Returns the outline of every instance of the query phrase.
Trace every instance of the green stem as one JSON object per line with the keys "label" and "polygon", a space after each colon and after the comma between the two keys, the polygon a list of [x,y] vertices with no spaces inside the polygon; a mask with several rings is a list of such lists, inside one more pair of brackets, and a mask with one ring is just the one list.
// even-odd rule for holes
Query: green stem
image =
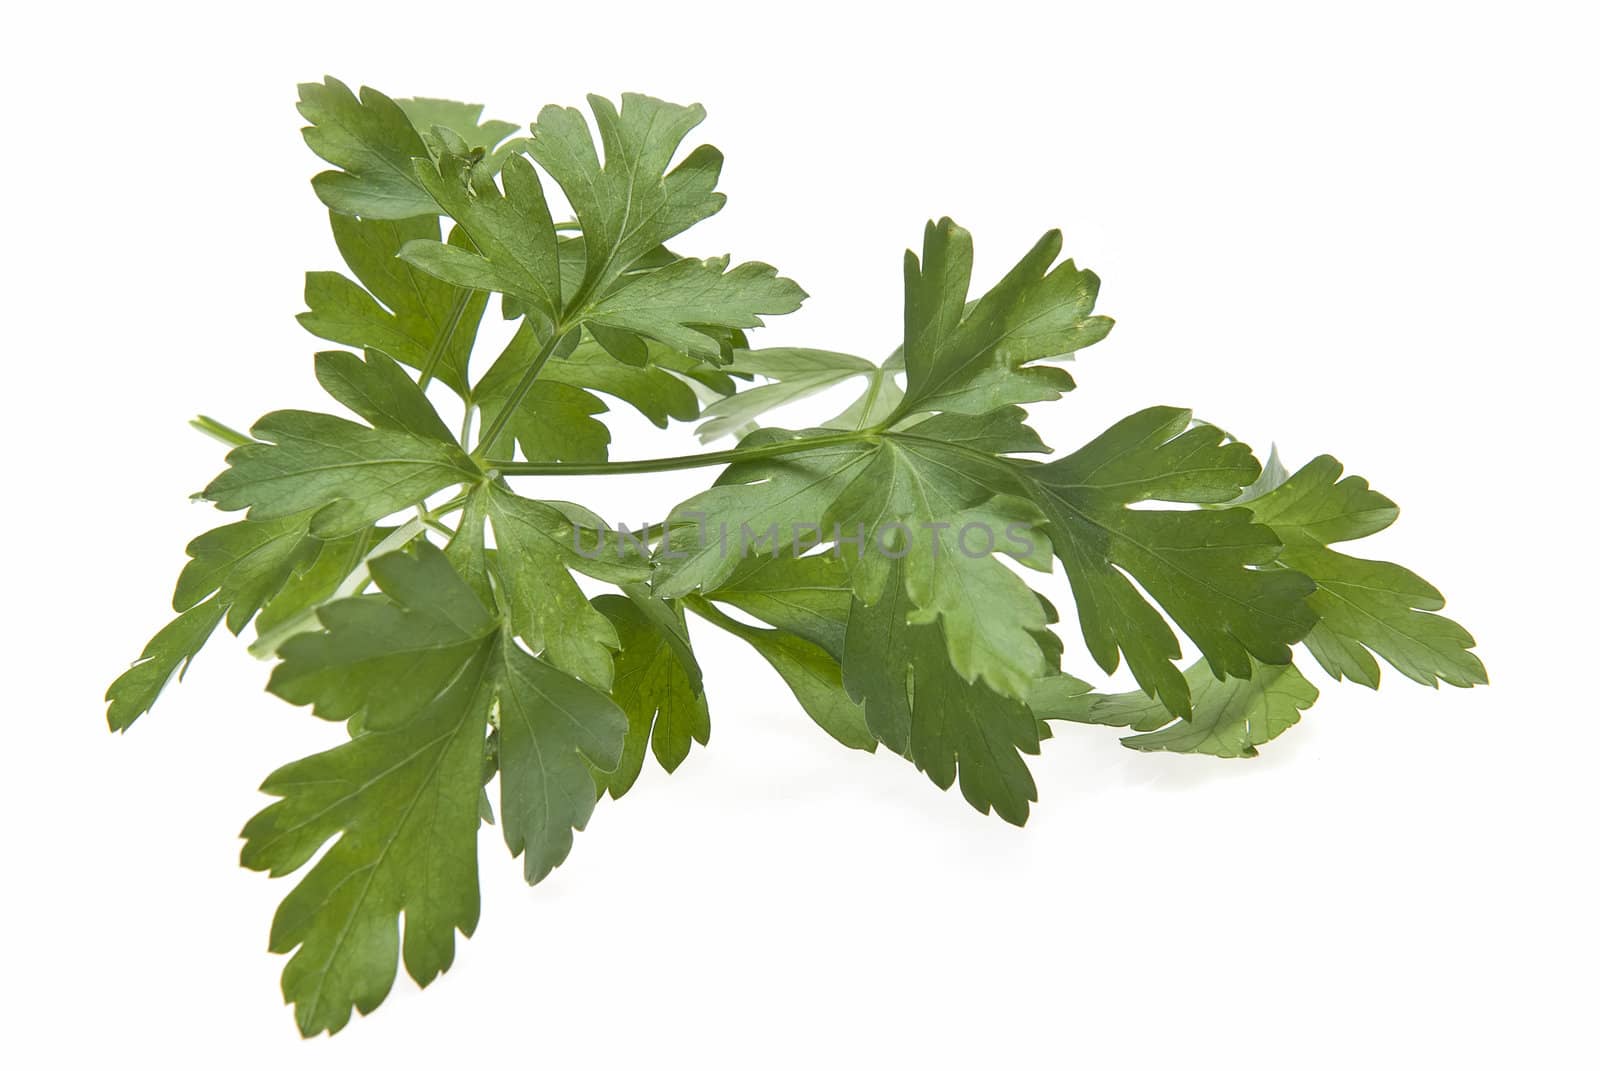
{"label": "green stem", "polygon": [[849,432],[801,438],[752,447],[633,461],[574,463],[521,462],[510,460],[485,460],[483,464],[496,470],[502,475],[613,475],[663,472],[743,462],[807,452],[832,446],[872,441],[878,434],[875,430]]}
{"label": "green stem", "polygon": [[416,507],[418,518],[427,528],[448,538],[454,538],[455,530],[450,528],[441,521],[431,512],[420,506]]}
{"label": "green stem", "polygon": [[247,445],[257,441],[248,435],[233,429],[208,416],[199,415],[188,422],[191,427],[219,441],[231,446]]}
{"label": "green stem", "polygon": [[463,288],[459,291],[447,316],[444,326],[436,337],[428,355],[421,369],[418,382],[419,388],[426,388],[433,377],[436,370],[450,344],[473,294],[472,290]]}
{"label": "green stem", "polygon": [[771,630],[757,628],[738,621],[724,613],[713,603],[701,595],[690,594],[679,599],[683,606],[697,615],[724,630],[736,636],[747,639],[753,635],[770,634]]}
{"label": "green stem", "polygon": [[544,366],[550,358],[567,328],[558,323],[542,345],[503,406],[484,430],[474,451],[474,457],[496,440],[524,400]]}
{"label": "green stem", "polygon": [[465,492],[427,511],[429,516],[436,519],[450,513],[461,509],[471,497],[471,492]]}

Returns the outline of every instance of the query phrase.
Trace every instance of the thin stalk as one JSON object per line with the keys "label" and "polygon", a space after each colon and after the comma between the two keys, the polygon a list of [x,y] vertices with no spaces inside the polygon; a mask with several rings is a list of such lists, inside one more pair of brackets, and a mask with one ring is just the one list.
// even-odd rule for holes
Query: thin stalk
{"label": "thin stalk", "polygon": [[489,444],[495,441],[520,406],[567,329],[564,325],[558,324],[542,345],[504,405],[482,433],[475,455]]}
{"label": "thin stalk", "polygon": [[231,446],[240,446],[257,442],[252,437],[229,427],[210,417],[202,414],[189,421],[189,426],[219,441]]}
{"label": "thin stalk", "polygon": [[825,447],[870,441],[877,435],[876,431],[841,433],[789,440],[758,446],[634,461],[553,463],[506,460],[486,460],[482,463],[506,476],[525,475],[615,475],[648,473],[680,470],[750,461],[813,451]]}
{"label": "thin stalk", "polygon": [[770,632],[771,630],[757,628],[736,620],[723,612],[709,600],[697,594],[690,594],[679,599],[683,606],[692,612],[727,632],[743,638]]}
{"label": "thin stalk", "polygon": [[471,492],[465,492],[427,511],[431,518],[436,519],[461,509],[471,497]]}
{"label": "thin stalk", "polygon": [[470,289],[462,288],[456,297],[448,314],[444,326],[436,337],[421,369],[418,382],[420,388],[427,387],[451,342],[473,293]]}
{"label": "thin stalk", "polygon": [[432,513],[419,504],[416,508],[418,519],[429,529],[449,538],[453,538],[456,530],[449,528]]}

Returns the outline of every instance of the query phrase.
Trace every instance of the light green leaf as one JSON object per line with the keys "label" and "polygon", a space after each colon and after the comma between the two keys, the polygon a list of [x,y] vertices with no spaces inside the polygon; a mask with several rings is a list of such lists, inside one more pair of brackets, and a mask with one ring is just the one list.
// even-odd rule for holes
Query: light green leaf
{"label": "light green leaf", "polygon": [[[396,255],[409,241],[437,241],[440,236],[439,221],[433,215],[393,221],[359,219],[330,212],[330,222],[338,248],[360,285],[335,272],[307,272],[305,288],[306,311],[296,317],[303,327],[318,337],[352,347],[378,350],[417,370],[431,365],[437,377],[459,395],[466,396],[468,384],[468,360],[487,300],[483,293],[468,293],[416,270]],[[458,228],[451,236],[453,245],[467,241]]]}
{"label": "light green leaf", "polygon": [[702,328],[746,329],[763,326],[762,316],[784,314],[797,310],[807,294],[791,280],[777,275],[773,267],[757,262],[742,263],[729,270],[727,258],[704,260],[685,258],[637,276],[588,305],[583,317],[586,321],[652,338],[674,349],[703,360],[717,362],[724,357],[719,339]]}
{"label": "light green leaf", "polygon": [[321,83],[301,83],[298,110],[312,124],[301,131],[309,147],[319,156],[341,170],[324,172],[313,178],[313,187],[323,203],[337,212],[379,220],[399,220],[438,213],[438,207],[414,177],[411,159],[427,156],[427,150],[411,121],[394,101],[370,87],[362,87],[359,99],[345,84],[329,76]]}
{"label": "light green leaf", "polygon": [[237,636],[253,616],[321,552],[322,542],[308,535],[309,514],[300,513],[265,521],[240,521],[208,531],[190,542],[187,551],[191,559],[180,575],[173,598],[173,610],[186,611],[214,595],[227,611],[228,628]]}
{"label": "light green leaf", "polygon": [[459,287],[504,293],[516,299],[524,309],[536,312],[547,325],[557,322],[562,306],[562,283],[557,237],[539,178],[527,160],[517,155],[506,161],[502,177],[504,194],[491,177],[475,173],[469,160],[446,152],[436,162],[420,160],[415,163],[418,180],[472,241],[473,251],[427,239],[410,240],[400,249],[400,258],[423,272]]}
{"label": "light green leaf", "polygon": [[[1258,746],[1272,740],[1300,720],[1300,713],[1314,703],[1319,693],[1292,664],[1272,665],[1256,663],[1248,679],[1232,677],[1219,682],[1202,662],[1187,671],[1193,699],[1192,715],[1186,720],[1175,720],[1166,728],[1124,738],[1121,743],[1134,750],[1200,753],[1227,758],[1256,756]],[[1141,692],[1122,696],[1097,697],[1085,717],[1072,719],[1145,728],[1154,716]]]}
{"label": "light green leaf", "polygon": [[823,427],[847,430],[858,430],[887,425],[905,395],[896,378],[904,372],[904,352],[901,346],[884,363],[865,375],[865,386],[862,394],[838,415],[823,422]]}
{"label": "light green leaf", "polygon": [[370,428],[326,414],[289,410],[267,414],[251,430],[258,442],[236,448],[228,454],[229,467],[201,493],[224,510],[249,509],[250,520],[268,520],[315,508],[309,531],[320,539],[348,535],[455,483],[478,481],[483,475],[460,448],[386,428]]}
{"label": "light green leaf", "polygon": [[723,367],[726,372],[743,375],[759,375],[771,382],[742,390],[707,407],[701,415],[704,421],[696,431],[700,441],[707,442],[732,434],[771,410],[813,395],[854,378],[875,373],[877,366],[862,358],[832,351],[796,348],[767,349],[736,351],[732,361]]}
{"label": "light green leaf", "polygon": [[216,597],[187,609],[155,635],[144,648],[138,661],[111,684],[104,697],[108,703],[107,720],[112,730],[125,730],[143,714],[149,711],[164,688],[175,677],[180,680],[191,661],[211,636],[227,608],[227,604]]}
{"label": "light green leaf", "polygon": [[1303,641],[1328,674],[1376,689],[1381,674],[1374,653],[1412,679],[1435,688],[1440,681],[1459,687],[1487,684],[1486,669],[1471,649],[1476,642],[1467,630],[1437,612],[1445,606],[1443,596],[1427,581],[1399,565],[1349,556],[1327,548],[1328,544],[1359,538],[1387,528],[1399,512],[1392,502],[1355,475],[1339,479],[1344,468],[1336,459],[1322,454],[1276,488],[1244,503],[1258,522],[1268,525],[1284,543],[1280,563],[1309,577],[1318,585],[1306,601],[1320,619]]}
{"label": "light green leaf", "polygon": [[714,190],[723,158],[715,149],[705,145],[689,154],[675,169],[667,170],[685,135],[705,118],[700,105],[680,106],[637,94],[624,94],[620,111],[606,98],[589,96],[606,158],[602,168],[588,124],[577,109],[547,106],[538,114],[528,151],[563,189],[581,224],[586,255],[582,294],[592,297],[604,293],[629,267],[669,239],[718,211],[726,199]]}
{"label": "light green leaf", "polygon": [[417,384],[392,360],[377,350],[368,350],[365,360],[344,351],[321,352],[315,356],[315,370],[319,382],[334,398],[375,427],[404,432],[452,446],[456,445],[456,439]]}
{"label": "light green leaf", "polygon": [[557,508],[495,488],[489,493],[488,512],[497,544],[496,565],[515,632],[535,651],[560,669],[608,690],[612,682],[612,653],[620,643],[609,619],[593,607],[567,569],[577,556],[570,541],[570,524]]}
{"label": "light green leaf", "polygon": [[[283,988],[303,1033],[336,1032],[348,1022],[352,1007],[368,1013],[384,999],[393,982],[399,951],[411,976],[424,986],[453,962],[455,930],[470,936],[479,915],[476,841],[485,732],[494,698],[494,623],[439,551],[422,543],[411,553],[389,555],[373,562],[373,574],[386,594],[333,604],[322,611],[329,632],[296,637],[287,643],[271,689],[295,702],[314,702],[321,712],[362,711],[364,731],[345,744],[287,765],[268,778],[262,790],[281,798],[246,824],[241,862],[279,877],[302,867],[330,840],[337,839],[283,902],[275,916],[270,947],[277,953],[295,953],[284,970]],[[382,644],[428,659],[428,672],[411,675],[408,687],[383,679],[395,662],[375,655]],[[383,690],[381,695],[356,694],[351,676]],[[398,936],[400,914],[406,918],[403,947]]]}
{"label": "light green leaf", "polygon": [[[609,698],[518,648],[441,551],[421,541],[405,552],[378,557],[370,565],[381,594],[341,600],[319,610],[326,631],[293,637],[283,645],[270,690],[327,717],[351,717],[356,732],[347,744],[293,763],[270,776],[262,790],[281,798],[246,825],[243,865],[280,876],[303,867],[330,839],[335,841],[284,901],[274,921],[271,950],[292,955],[282,983],[304,1034],[341,1030],[354,1007],[365,1013],[382,1001],[392,984],[400,950],[410,975],[424,986],[452,963],[455,930],[470,936],[478,916],[476,839],[490,714],[498,706],[501,730],[495,736],[506,841],[534,882],[564,859],[596,802],[589,766],[613,767],[620,755],[626,720]],[[400,914],[405,916],[403,947],[398,936]]]}
{"label": "light green leaf", "polygon": [[472,148],[493,152],[501,143],[518,129],[517,124],[493,119],[482,120],[483,105],[433,98],[400,98],[395,101],[418,131],[425,133],[438,125],[451,130]]}

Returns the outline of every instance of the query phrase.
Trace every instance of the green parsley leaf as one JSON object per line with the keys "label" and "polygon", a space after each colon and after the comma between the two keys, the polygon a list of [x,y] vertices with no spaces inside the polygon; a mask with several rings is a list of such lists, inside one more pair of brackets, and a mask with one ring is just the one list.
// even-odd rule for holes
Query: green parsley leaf
{"label": "green parsley leaf", "polygon": [[620,644],[611,621],[591,604],[567,569],[578,559],[570,537],[571,526],[557,508],[496,489],[488,491],[487,509],[498,547],[496,565],[514,632],[554,665],[601,688],[609,688],[612,681],[612,653]]}
{"label": "green parsley leaf", "polygon": [[1195,642],[1216,676],[1249,677],[1252,658],[1278,666],[1290,661],[1290,647],[1317,623],[1305,599],[1315,586],[1298,572],[1260,568],[1274,563],[1281,545],[1271,529],[1256,523],[1245,509],[1175,511],[1127,508],[1141,502],[1214,503],[1232,499],[1259,474],[1259,466],[1244,443],[1224,443],[1220,429],[1203,424],[1190,427],[1190,411],[1156,406],[1124,419],[1078,451],[1059,460],[1018,470],[1030,495],[1047,519],[1049,536],[1066,569],[1089,651],[1107,673],[1118,667],[1120,650],[1141,687],[1181,717],[1190,710],[1190,687],[1173,663],[1181,654],[1176,636],[1132,581],[1137,581]]}
{"label": "green parsley leaf", "polygon": [[228,627],[236,636],[267,601],[280,593],[292,577],[320,552],[321,542],[308,535],[309,514],[301,513],[265,521],[241,521],[210,530],[189,543],[187,551],[191,559],[180,575],[173,598],[173,609],[184,612],[215,595],[227,613]]}
{"label": "green parsley leaf", "polygon": [[666,427],[670,420],[689,421],[701,414],[698,395],[691,383],[704,383],[709,392],[731,393],[735,388],[725,377],[705,376],[707,371],[694,359],[653,342],[644,344],[646,359],[643,365],[629,365],[618,360],[592,339],[584,339],[565,358],[549,363],[540,379],[609,395],[630,405],[658,427]]}
{"label": "green parsley leaf", "polygon": [[111,684],[104,696],[108,703],[107,720],[112,730],[125,730],[143,714],[148,712],[165,686],[175,677],[180,680],[192,660],[210,637],[226,611],[228,605],[218,598],[211,598],[186,610],[156,634],[145,647],[138,661]]}
{"label": "green parsley leaf", "polygon": [[1440,681],[1459,687],[1487,684],[1486,669],[1471,649],[1475,642],[1468,631],[1440,613],[1445,601],[1437,589],[1415,573],[1396,564],[1353,557],[1330,549],[1327,545],[1367,536],[1388,527],[1399,513],[1393,503],[1355,475],[1340,479],[1344,467],[1334,458],[1322,454],[1275,488],[1244,503],[1258,522],[1269,526],[1285,545],[1278,561],[1316,581],[1316,589],[1306,600],[1319,619],[1303,642],[1334,680],[1346,678],[1375,689],[1381,675],[1374,653],[1411,679],[1436,688]]}
{"label": "green parsley leaf", "polygon": [[[242,515],[192,540],[167,624],[106,693],[111,728],[127,729],[224,623],[236,634],[255,620],[254,654],[278,658],[268,690],[341,726],[346,741],[277,770],[262,787],[276,799],[244,827],[243,865],[278,876],[303,871],[274,918],[270,948],[288,956],[282,987],[303,1033],[335,1032],[385,999],[399,967],[426,986],[478,923],[477,835],[498,818],[488,791],[498,777],[500,834],[532,883],[563,862],[603,796],[625,796],[651,754],[670,773],[710,734],[707,686],[686,622],[689,613],[745,641],[774,668],[809,717],[845,746],[871,751],[881,742],[982,811],[1022,825],[1038,795],[1026,759],[1066,721],[1123,727],[1128,748],[1245,757],[1295,723],[1318,695],[1289,660],[1302,643],[1332,675],[1376,687],[1381,658],[1422,683],[1484,684],[1487,674],[1435,589],[1408,569],[1331,549],[1391,524],[1396,507],[1325,455],[1293,475],[1179,408],[1145,408],[1055,461],[1020,405],[1057,399],[1075,383],[1055,364],[1107,335],[1095,275],[1062,258],[1061,233],[1050,230],[999,282],[973,299],[973,238],[949,219],[927,224],[920,253],[906,253],[902,343],[881,364],[831,349],[752,346],[747,332],[800,305],[805,292],[764,263],[688,256],[665,244],[722,207],[717,149],[681,150],[704,110],[637,95],[590,99],[594,127],[575,109],[546,106],[525,138],[475,104],[353,91],[333,78],[300,87],[307,145],[334,166],[312,179],[349,272],[308,273],[303,326],[343,348],[315,355],[317,380],[355,419],[295,409],[266,414],[248,436],[205,416],[194,427],[231,446],[226,469],[198,496]],[[657,473],[727,466],[661,523],[613,527],[577,503],[517,494],[519,479]],[[612,398],[659,426],[701,418],[700,438],[734,437],[730,450],[610,461]],[[1053,598],[1066,587],[1092,659],[1108,673],[1127,660],[1138,690],[1108,696],[1061,669],[1066,648]],[[756,428],[777,408],[848,382],[862,393],[818,428]],[[486,370],[472,361],[490,291],[516,331]],[[427,393],[437,378],[462,402],[447,425]],[[547,193],[562,194],[577,220],[555,221]],[[1186,636],[1201,656],[1180,671]]]}
{"label": "green parsley leaf", "polygon": [[517,155],[508,160],[503,172],[504,194],[490,177],[474,172],[468,159],[446,153],[436,162],[416,161],[418,181],[458,224],[476,251],[428,239],[412,239],[399,250],[400,259],[426,273],[458,287],[505,293],[552,324],[558,319],[562,304],[562,283],[556,233],[538,176],[529,162]]}
{"label": "green parsley leaf", "polygon": [[415,553],[389,555],[372,562],[373,574],[384,594],[330,604],[321,611],[327,632],[298,636],[285,643],[270,689],[294,703],[311,703],[324,718],[364,713],[362,733],[336,748],[287,765],[267,779],[262,790],[281,798],[245,825],[242,864],[280,876],[301,868],[329,839],[338,839],[282,903],[273,924],[271,950],[292,955],[282,983],[303,1033],[336,1032],[347,1023],[353,1005],[366,1014],[385,998],[395,976],[400,913],[406,916],[403,953],[408,973],[424,986],[452,963],[455,930],[471,935],[479,914],[476,841],[484,739],[494,698],[495,622],[436,549],[420,544]]}
{"label": "green parsley leaf", "polygon": [[1098,279],[1069,260],[1053,267],[1063,245],[1060,231],[1049,231],[1005,278],[971,307],[966,306],[973,256],[971,235],[947,218],[926,226],[922,261],[908,250],[905,259],[905,336],[906,394],[895,415],[937,410],[978,414],[996,406],[1054,399],[1073,385],[1069,375],[1057,369],[1023,367],[1039,359],[1066,357],[1104,337],[1112,325],[1110,318],[1091,315],[1098,290]]}
{"label": "green parsley leaf", "polygon": [[516,124],[494,119],[482,120],[483,105],[458,102],[435,98],[418,97],[397,99],[396,103],[419,132],[429,132],[435,127],[445,127],[453,132],[472,148],[492,152],[520,128]]}
{"label": "green parsley leaf", "polygon": [[[1232,677],[1219,682],[1201,662],[1186,673],[1193,698],[1193,711],[1187,720],[1175,720],[1165,728],[1124,738],[1121,743],[1134,750],[1200,753],[1227,758],[1256,756],[1258,746],[1270,741],[1300,720],[1300,713],[1315,702],[1319,693],[1292,664],[1272,665],[1257,663],[1248,679]],[[1098,712],[1101,723],[1116,724],[1124,719],[1135,728],[1143,727],[1145,697],[1139,692],[1126,696],[1103,697],[1096,702],[1106,707]]]}
{"label": "green parsley leaf", "polygon": [[759,375],[771,381],[727,397],[708,406],[701,414],[704,422],[696,432],[700,440],[706,442],[737,432],[770,410],[813,395],[856,377],[875,373],[877,366],[862,358],[832,351],[795,348],[738,351],[723,370],[740,375]]}
{"label": "green parsley leaf", "polygon": [[624,94],[620,110],[602,96],[588,96],[606,154],[603,168],[586,122],[577,109],[547,106],[538,114],[528,151],[561,187],[577,216],[584,236],[585,264],[581,294],[594,296],[605,292],[629,267],[668,240],[721,209],[726,197],[714,191],[723,158],[709,145],[694,150],[674,169],[667,171],[684,137],[705,118],[700,105],[679,106],[638,94]]}
{"label": "green parsley leaf", "polygon": [[329,76],[321,83],[300,84],[299,112],[312,124],[302,131],[307,145],[319,156],[341,170],[324,172],[312,180],[317,196],[333,211],[377,220],[400,220],[438,213],[438,206],[415,179],[411,159],[428,156],[426,147],[405,111],[391,99],[370,87],[362,87],[359,98],[343,82]]}
{"label": "green parsley leaf", "polygon": [[506,635],[500,645],[504,682],[500,696],[499,762],[501,771],[503,827],[512,855],[523,855],[525,877],[530,884],[540,881],[570,854],[573,831],[584,829],[597,801],[591,766],[603,773],[615,770],[621,760],[628,724],[626,715],[609,696],[521,651]]}
{"label": "green parsley leaf", "polygon": [[[396,254],[413,241],[437,241],[440,235],[438,220],[431,215],[392,221],[359,219],[330,212],[330,223],[342,256],[361,285],[336,272],[307,272],[305,288],[307,311],[298,315],[299,322],[314,335],[343,345],[378,350],[415,369],[431,368],[440,380],[462,397],[468,393],[468,360],[486,304],[485,294],[465,291],[412,268]],[[467,241],[459,227],[450,238],[453,248]]]}
{"label": "green parsley leaf", "polygon": [[457,445],[454,436],[410,377],[392,360],[380,351],[368,350],[364,359],[343,351],[322,352],[315,356],[315,368],[318,381],[330,395],[373,426],[406,433],[452,446]]}
{"label": "green parsley leaf", "polygon": [[1021,703],[964,678],[949,661],[941,625],[910,623],[911,606],[896,575],[875,605],[854,601],[849,614],[843,664],[843,682],[849,694],[864,703],[867,726],[876,738],[911,761],[942,789],[948,789],[959,777],[962,794],[981,814],[993,811],[1008,822],[1021,826],[1026,820],[1030,803],[1037,800],[1036,787],[1021,754],[1038,754],[1039,727],[1032,713]]}
{"label": "green parsley leaf", "polygon": [[746,558],[727,582],[721,585],[708,597],[738,608],[784,632],[795,634],[826,651],[836,662],[843,659],[846,625],[851,599],[848,573],[842,557],[830,554],[814,554],[801,557],[783,554]]}
{"label": "green parsley leaf", "polygon": [[653,338],[676,350],[707,361],[720,361],[723,356],[721,341],[704,328],[742,329],[763,326],[762,316],[790,313],[799,308],[807,294],[791,280],[778,276],[771,266],[756,262],[741,263],[729,270],[727,257],[708,260],[682,259],[631,279],[629,283],[606,294],[587,308],[585,321]]}
{"label": "green parsley leaf", "polygon": [[653,600],[673,616],[671,623],[663,623],[657,615],[647,614],[639,600],[622,595],[601,595],[592,603],[612,624],[621,644],[615,659],[613,696],[628,718],[627,736],[621,758],[614,773],[595,773],[598,785],[619,800],[639,778],[647,749],[668,773],[676,770],[689,753],[693,742],[708,744],[710,729],[709,713],[698,666],[688,645],[681,611],[661,600]]}
{"label": "green parsley leaf", "polygon": [[476,843],[486,735],[492,710],[499,709],[498,753],[505,838],[514,855],[524,855],[527,880],[539,881],[570,852],[573,830],[583,828],[596,803],[589,764],[611,770],[620,757],[626,721],[610,698],[518,648],[439,550],[420,542],[412,550],[372,560],[371,571],[382,593],[331,603],[319,611],[326,631],[293,637],[283,645],[270,689],[329,718],[360,718],[352,741],[282,768],[262,788],[280,798],[245,826],[244,865],[280,875],[299,869],[328,840],[339,837],[284,902],[273,925],[272,950],[296,953],[285,970],[284,987],[304,1034],[342,1029],[353,1006],[366,1013],[382,1001],[394,979],[399,914],[406,914],[403,957],[411,976],[423,985],[451,965],[454,931],[471,934],[478,914]]}
{"label": "green parsley leaf", "polygon": [[455,483],[478,479],[481,473],[460,448],[388,428],[371,428],[326,414],[289,410],[267,414],[251,430],[258,442],[236,448],[228,454],[229,468],[210,483],[201,495],[225,510],[248,509],[251,520],[268,520],[314,508],[309,531],[320,539],[347,535]]}

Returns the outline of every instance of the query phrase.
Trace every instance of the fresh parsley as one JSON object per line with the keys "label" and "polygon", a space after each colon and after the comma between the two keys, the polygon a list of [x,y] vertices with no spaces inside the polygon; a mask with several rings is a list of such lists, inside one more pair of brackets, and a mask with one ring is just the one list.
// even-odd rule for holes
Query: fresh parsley
{"label": "fresh parsley", "polygon": [[[1075,385],[1059,363],[1105,337],[1113,322],[1095,311],[1097,276],[1061,258],[1062,235],[1050,231],[993,288],[972,293],[972,236],[948,219],[928,224],[920,253],[905,254],[904,344],[883,361],[821,349],[752,347],[747,334],[805,299],[800,287],[765,264],[683,256],[667,245],[722,207],[717,149],[681,150],[704,111],[633,94],[577,109],[546,106],[526,135],[468,103],[393,99],[331,79],[299,87],[307,144],[333,167],[312,179],[350,274],[308,272],[302,325],[340,348],[315,355],[317,381],[347,413],[269,412],[244,435],[204,416],[195,425],[233,448],[202,496],[237,517],[193,540],[173,598],[175,617],[107,691],[112,729],[131,727],[223,624],[275,660],[268,691],[348,730],[346,742],[272,772],[262,787],[275,801],[245,825],[242,864],[278,876],[306,870],[272,922],[271,950],[290,956],[282,981],[302,1033],[335,1032],[384,1001],[400,963],[424,986],[452,963],[456,931],[470,936],[478,919],[478,827],[495,821],[531,883],[563,862],[602,798],[626,795],[650,757],[671,772],[709,741],[711,714],[688,620],[696,617],[743,640],[775,668],[818,727],[850,748],[888,747],[983,811],[1021,825],[1038,795],[1027,762],[1060,721],[1120,727],[1133,748],[1246,757],[1297,722],[1319,693],[1291,658],[1302,647],[1329,677],[1377,687],[1380,659],[1423,685],[1487,683],[1470,634],[1440,613],[1443,596],[1413,571],[1341,549],[1393,522],[1396,506],[1326,455],[1292,473],[1181,408],[1147,407],[1054,461],[1021,405],[1055,400]],[[726,465],[716,483],[643,530],[614,527],[579,505],[518,494],[519,475],[643,473]],[[702,441],[735,437],[729,449],[640,461],[611,461],[603,395],[657,423],[698,420]],[[1104,695],[1061,670],[1060,612],[1041,590],[1056,560],[1064,567],[1071,611],[1100,670],[1128,665],[1139,691]],[[757,426],[774,408],[848,382],[859,397],[819,428]],[[499,355],[474,352],[490,304],[518,327]],[[442,421],[428,391],[452,391],[468,414],[459,431]],[[558,220],[546,195],[558,190],[574,218]],[[611,589],[591,599],[578,577]],[[1200,658],[1183,667],[1183,636]]]}

